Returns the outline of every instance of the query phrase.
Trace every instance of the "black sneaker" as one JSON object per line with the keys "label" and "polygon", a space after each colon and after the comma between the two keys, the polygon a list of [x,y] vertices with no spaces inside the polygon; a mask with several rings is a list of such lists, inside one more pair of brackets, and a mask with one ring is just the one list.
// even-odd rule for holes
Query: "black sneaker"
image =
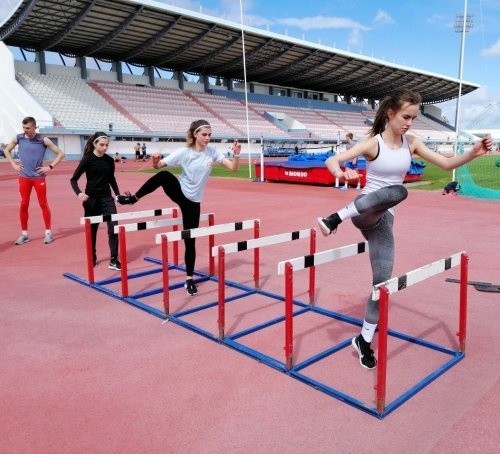
{"label": "black sneaker", "polygon": [[336,232],[338,225],[342,222],[340,218],[337,213],[335,213],[327,218],[317,218],[318,226],[319,224],[320,229],[324,236],[328,236],[331,234]]}
{"label": "black sneaker", "polygon": [[188,295],[193,296],[197,294],[198,293],[197,286],[194,282],[193,279],[187,279],[184,286]]}
{"label": "black sneaker", "polygon": [[373,351],[370,347],[370,343],[365,341],[361,334],[351,340],[352,345],[357,352],[359,357],[359,361],[361,366],[367,369],[373,369],[377,366],[377,361],[374,355]]}
{"label": "black sneaker", "polygon": [[118,195],[116,196],[116,200],[119,204],[124,205],[131,204],[135,204],[138,200],[136,196],[131,194],[127,191],[122,195]]}
{"label": "black sneaker", "polygon": [[109,269],[121,271],[121,264],[118,259],[113,257],[110,261],[109,264]]}

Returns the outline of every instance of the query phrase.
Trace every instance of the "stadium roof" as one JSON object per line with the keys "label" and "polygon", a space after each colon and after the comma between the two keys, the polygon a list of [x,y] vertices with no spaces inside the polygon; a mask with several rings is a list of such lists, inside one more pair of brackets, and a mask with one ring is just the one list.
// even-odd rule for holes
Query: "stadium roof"
{"label": "stadium roof", "polygon": [[[244,80],[242,28],[244,32],[246,79],[251,82],[282,86],[317,92],[326,92],[366,99],[380,99],[396,88],[405,87],[420,92],[425,103],[437,103],[458,97],[459,80],[412,68],[393,64],[329,47],[268,32],[218,18],[150,1],[106,0],[22,0],[15,11],[0,27],[0,38],[5,44],[31,51],[50,51],[73,57],[91,57],[108,62],[121,61],[132,65],[156,67],[165,70]],[[479,88],[477,84],[462,82],[462,95]]]}

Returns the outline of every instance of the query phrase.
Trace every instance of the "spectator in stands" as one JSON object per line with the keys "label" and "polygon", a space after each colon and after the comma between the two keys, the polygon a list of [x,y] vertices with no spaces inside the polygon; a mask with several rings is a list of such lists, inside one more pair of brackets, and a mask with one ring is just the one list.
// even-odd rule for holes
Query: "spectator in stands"
{"label": "spectator in stands", "polygon": [[141,148],[142,154],[142,160],[145,161],[147,157],[147,148],[145,143],[143,143]]}
{"label": "spectator in stands", "polygon": [[140,143],[136,143],[135,147],[134,145],[135,161],[140,161],[141,157],[141,147]]}
{"label": "spectator in stands", "polygon": [[[29,242],[28,229],[29,207],[31,192],[34,187],[39,205],[41,209],[45,227],[44,244],[51,244],[54,240],[51,229],[51,213],[47,198],[46,174],[52,171],[65,157],[65,153],[47,137],[36,132],[37,126],[34,117],[25,117],[22,121],[23,133],[17,135],[4,149],[5,157],[19,174],[18,182],[21,201],[19,213],[21,226],[21,234],[14,245],[21,245]],[[48,166],[43,164],[45,153],[47,148],[57,155]],[[11,153],[17,145],[18,148],[19,163],[14,160]]]}
{"label": "spectator in stands", "polygon": [[[488,135],[475,143],[469,153],[448,157],[435,153],[428,149],[418,137],[406,134],[417,117],[421,101],[420,94],[404,89],[395,92],[381,101],[368,139],[357,144],[343,154],[342,159],[351,159],[363,155],[367,162],[367,183],[361,194],[352,203],[327,217],[318,219],[319,226],[325,237],[335,232],[341,222],[350,218],[368,242],[373,285],[383,282],[391,278],[394,258],[394,244],[393,231],[394,207],[405,199],[408,193],[402,183],[405,175],[410,166],[412,156],[416,155],[432,163],[445,170],[452,170],[486,153],[492,146],[491,136]],[[361,366],[368,369],[375,369],[377,362],[370,345],[377,326],[379,314],[378,302],[370,297],[367,302],[363,325],[360,334],[352,339],[352,345],[358,354]],[[349,179],[358,178],[356,171],[351,169],[341,170],[338,158],[334,156],[325,162],[332,175]]]}
{"label": "spectator in stands", "polygon": [[[220,164],[231,171],[238,171],[241,145],[236,138],[233,142],[232,149],[233,159],[226,158],[224,153],[209,145],[212,133],[210,124],[204,119],[192,122],[187,133],[186,145],[161,159],[158,154],[153,154],[152,161],[153,167],[157,169],[169,166],[180,166],[183,170],[178,180],[172,173],[165,171],[159,172],[145,182],[137,192],[133,195],[127,192],[123,195],[116,198],[120,204],[132,204],[161,187],[167,196],[181,208],[184,230],[196,228],[199,226],[200,212],[200,205],[208,179],[214,163]],[[197,293],[197,287],[193,279],[196,258],[195,239],[184,239],[185,247],[186,280],[185,287],[188,294],[192,296]]]}
{"label": "spectator in stands", "polygon": [[[346,151],[350,150],[356,143],[354,139],[353,133],[350,132],[345,135],[346,141]],[[348,161],[345,164],[347,168],[357,170],[358,166],[358,159],[356,156],[355,158]],[[358,179],[357,184],[359,190],[360,185],[360,181],[359,174],[358,175]],[[347,183],[345,187],[347,190]]]}
{"label": "spectator in stands", "polygon": [[[115,161],[107,153],[109,145],[109,138],[105,132],[97,132],[89,137],[84,147],[83,157],[70,180],[72,188],[82,203],[85,217],[90,216],[112,215],[117,213],[115,202],[111,194],[111,188],[118,197],[119,190],[115,175]],[[121,270],[121,265],[118,259],[118,235],[113,231],[117,221],[107,221],[108,242],[110,253],[109,269]],[[95,223],[91,225],[91,234],[93,257],[93,266],[97,265],[96,244],[97,231],[99,224]],[[79,188],[78,181],[85,172],[86,182],[85,193]]]}
{"label": "spectator in stands", "polygon": [[350,133],[347,133],[345,137],[346,139],[346,150],[350,150],[356,143],[356,142],[354,139],[353,133],[349,132]]}

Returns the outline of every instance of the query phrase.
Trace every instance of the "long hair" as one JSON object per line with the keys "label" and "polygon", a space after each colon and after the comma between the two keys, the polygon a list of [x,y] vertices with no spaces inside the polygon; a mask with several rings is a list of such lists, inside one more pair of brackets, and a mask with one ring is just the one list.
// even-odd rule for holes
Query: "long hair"
{"label": "long hair", "polygon": [[96,142],[98,138],[109,138],[105,132],[99,131],[98,131],[88,138],[86,143],[84,147],[84,153],[82,154],[86,155],[89,154],[93,152],[95,147],[95,142]]}
{"label": "long hair", "polygon": [[388,111],[392,110],[395,112],[399,111],[404,103],[408,103],[412,105],[419,105],[422,101],[421,95],[408,89],[401,89],[394,92],[390,95],[383,98],[379,105],[374,121],[369,134],[372,137],[383,132],[384,131],[388,121]]}
{"label": "long hair", "polygon": [[192,147],[194,145],[195,141],[194,133],[199,129],[202,127],[206,127],[211,128],[211,127],[208,121],[201,119],[192,122],[187,132],[187,136],[186,141],[188,147]]}

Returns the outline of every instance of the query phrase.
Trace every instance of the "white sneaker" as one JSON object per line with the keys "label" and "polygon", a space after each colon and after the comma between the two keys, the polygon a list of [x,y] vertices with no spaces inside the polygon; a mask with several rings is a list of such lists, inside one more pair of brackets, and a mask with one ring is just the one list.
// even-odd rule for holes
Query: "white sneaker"
{"label": "white sneaker", "polygon": [[54,239],[51,232],[47,232],[46,234],[45,232],[44,243],[45,244],[49,244],[53,242],[54,240]]}
{"label": "white sneaker", "polygon": [[14,244],[17,245],[21,245],[26,243],[30,241],[27,235],[22,234],[15,242]]}
{"label": "white sneaker", "polygon": [[332,232],[332,231],[328,225],[327,222],[328,222],[326,219],[319,217],[317,219],[318,226],[319,226],[321,231],[324,236],[329,236]]}

